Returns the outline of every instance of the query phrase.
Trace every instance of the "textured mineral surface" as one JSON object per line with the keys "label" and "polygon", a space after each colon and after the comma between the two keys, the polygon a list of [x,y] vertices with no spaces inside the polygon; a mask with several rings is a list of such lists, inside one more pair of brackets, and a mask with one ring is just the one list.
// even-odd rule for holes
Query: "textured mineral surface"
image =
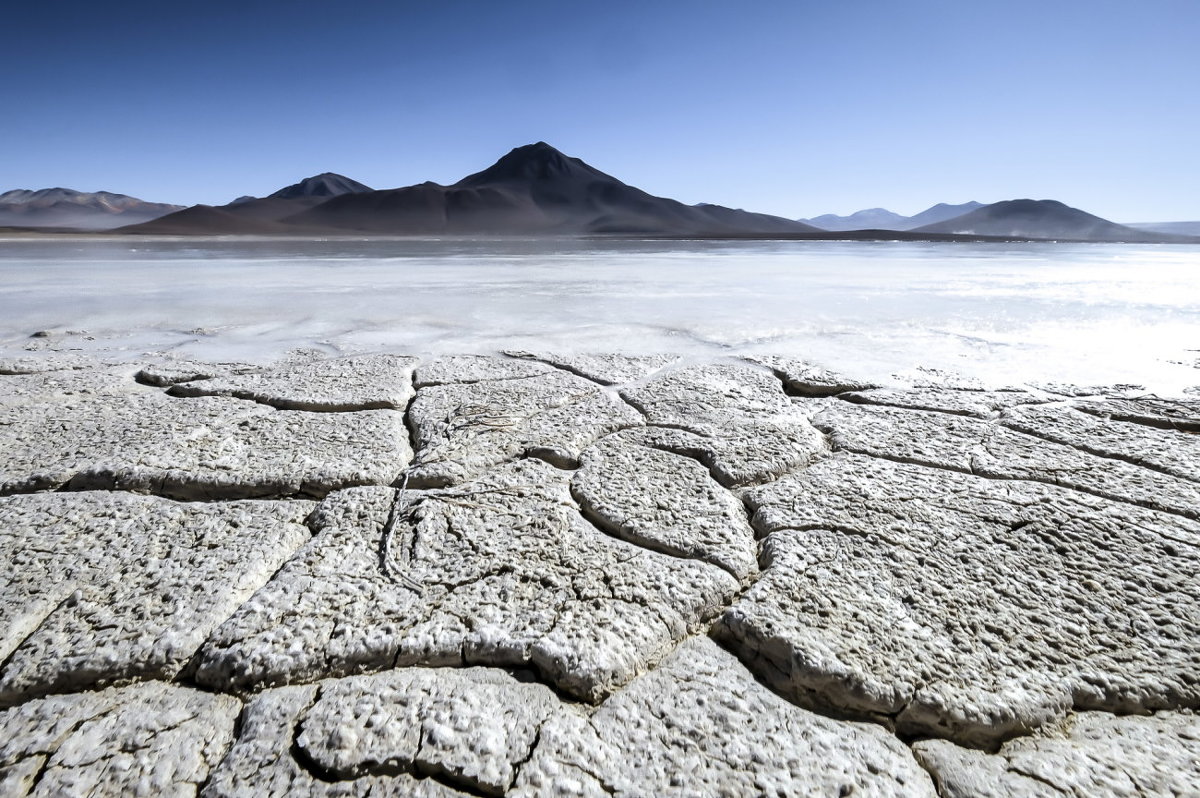
{"label": "textured mineral surface", "polygon": [[796,357],[757,356],[708,362],[669,356],[530,352],[424,358],[385,353],[338,357],[302,351],[272,366],[145,357],[130,361],[37,352],[0,365],[0,755],[0,795],[439,796],[1178,796],[1195,795],[1200,769],[1200,414],[1196,400],[1143,395],[1131,387],[984,386],[925,369],[880,387]]}

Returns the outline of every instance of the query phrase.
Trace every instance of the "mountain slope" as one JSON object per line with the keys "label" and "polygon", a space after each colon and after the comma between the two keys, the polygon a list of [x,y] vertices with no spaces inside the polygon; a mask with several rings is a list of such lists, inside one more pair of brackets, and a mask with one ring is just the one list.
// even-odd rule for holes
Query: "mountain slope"
{"label": "mountain slope", "polygon": [[957,204],[939,203],[906,219],[904,230],[912,230],[927,225],[949,220],[983,207],[985,204],[974,201],[970,201],[965,203]]}
{"label": "mountain slope", "polygon": [[406,234],[419,233],[512,233],[533,234],[627,233],[672,235],[738,233],[815,232],[812,227],[778,217],[709,205],[689,206],[671,199],[652,196],[542,142],[514,149],[490,167],[466,177],[451,186],[428,183],[397,189],[339,196],[283,221],[301,227],[332,227],[360,232]]}
{"label": "mountain slope", "polygon": [[1002,236],[1048,239],[1062,239],[1119,242],[1155,242],[1170,240],[1170,236],[1142,231],[1117,224],[1053,200],[1018,199],[991,204],[952,219],[916,228],[915,232]]}
{"label": "mountain slope", "polygon": [[203,235],[262,235],[295,233],[294,229],[270,219],[241,214],[231,211],[231,206],[220,206],[196,205],[151,221],[120,228],[119,233],[176,236]]}
{"label": "mountain slope", "polygon": [[264,198],[249,196],[240,197],[223,206],[198,205],[143,223],[124,228],[122,232],[142,234],[182,235],[229,234],[285,234],[298,232],[290,226],[279,224],[279,220],[294,215],[336,196],[353,193],[373,191],[368,186],[341,175],[327,172],[300,181],[277,191]]}
{"label": "mountain slope", "polygon": [[96,230],[105,230],[152,219],[180,210],[184,206],[148,202],[126,195],[109,192],[82,192],[64,188],[52,188],[37,190],[16,189],[0,194],[0,225],[30,227],[57,227]]}

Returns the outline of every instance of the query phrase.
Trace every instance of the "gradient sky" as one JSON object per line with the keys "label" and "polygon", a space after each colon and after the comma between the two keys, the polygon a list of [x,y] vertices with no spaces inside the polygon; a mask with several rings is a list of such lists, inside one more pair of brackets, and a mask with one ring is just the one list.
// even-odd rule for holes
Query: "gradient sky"
{"label": "gradient sky", "polygon": [[260,195],[327,169],[384,189],[428,180],[447,183],[485,167],[513,147],[541,139],[651,193],[799,217],[879,206],[910,214],[939,201],[1054,198],[1117,221],[1200,220],[1200,1],[1014,0],[1003,3],[885,0],[516,2],[452,0],[417,2],[186,2],[10,3],[0,27],[0,190],[57,186],[112,190],[156,201],[223,203],[243,194]]}

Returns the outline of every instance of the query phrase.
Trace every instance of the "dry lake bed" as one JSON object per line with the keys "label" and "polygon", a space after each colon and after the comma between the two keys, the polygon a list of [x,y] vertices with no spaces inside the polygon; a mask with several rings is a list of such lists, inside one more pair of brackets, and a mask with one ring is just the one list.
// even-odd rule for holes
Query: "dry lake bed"
{"label": "dry lake bed", "polygon": [[[398,243],[406,254],[335,264],[353,245],[332,241],[307,261],[283,244],[140,242],[152,255],[114,254],[134,244],[36,241],[0,246],[6,311],[0,362],[0,771],[0,795],[465,795],[1192,796],[1200,792],[1200,396],[1185,390],[1200,383],[1194,256],[1179,248],[1076,247],[1038,274],[1036,245],[964,269],[979,250],[891,249],[857,272],[843,248],[628,244],[590,277],[578,243],[531,261],[519,248],[482,260],[471,242],[447,260]],[[1117,269],[1120,257],[1135,258],[1143,275]],[[1106,287],[1085,287],[1107,262]]]}

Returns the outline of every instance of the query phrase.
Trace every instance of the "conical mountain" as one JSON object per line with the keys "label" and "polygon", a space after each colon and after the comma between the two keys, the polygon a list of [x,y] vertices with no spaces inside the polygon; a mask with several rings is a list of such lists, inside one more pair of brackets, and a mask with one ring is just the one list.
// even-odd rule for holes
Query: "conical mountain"
{"label": "conical mountain", "polygon": [[1015,237],[1025,238],[1120,242],[1165,241],[1168,237],[1120,225],[1054,200],[1015,199],[991,204],[945,221],[916,228],[916,232]]}
{"label": "conical mountain", "polygon": [[373,190],[364,184],[339,174],[326,172],[303,179],[295,184],[290,185],[270,194],[268,198],[293,199],[307,197],[330,197],[367,192]]}

